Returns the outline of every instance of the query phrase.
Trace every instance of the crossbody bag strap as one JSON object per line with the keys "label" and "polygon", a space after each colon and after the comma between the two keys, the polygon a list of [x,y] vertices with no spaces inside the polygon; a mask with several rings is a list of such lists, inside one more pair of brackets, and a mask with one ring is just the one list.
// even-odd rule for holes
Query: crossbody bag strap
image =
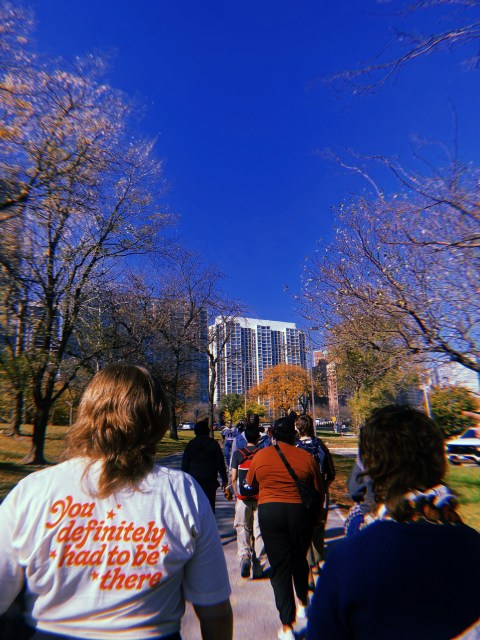
{"label": "crossbody bag strap", "polygon": [[278,445],[275,442],[274,447],[279,455],[293,480],[296,482],[298,481],[298,478],[288,461]]}

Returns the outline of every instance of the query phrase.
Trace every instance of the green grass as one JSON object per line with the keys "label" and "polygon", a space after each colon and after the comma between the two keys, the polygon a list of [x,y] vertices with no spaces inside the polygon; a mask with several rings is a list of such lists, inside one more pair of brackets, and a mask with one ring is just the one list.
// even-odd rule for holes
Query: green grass
{"label": "green grass", "polygon": [[[22,460],[30,450],[32,429],[31,425],[22,426],[22,437],[6,437],[7,425],[0,425],[0,500],[25,476],[37,470],[38,466],[22,464]],[[69,427],[52,425],[47,428],[45,447],[45,458],[51,463],[61,462],[65,447],[65,436]],[[183,451],[188,441],[195,436],[193,431],[178,431],[178,440],[171,439],[167,434],[159,444],[158,451],[159,458]],[[221,440],[220,434],[216,431],[215,438]]]}
{"label": "green grass", "polygon": [[326,445],[330,448],[358,448],[358,437],[348,437],[342,436],[338,434],[329,434],[327,435],[321,435],[319,436]]}
{"label": "green grass", "polygon": [[459,512],[465,522],[480,532],[480,466],[454,466],[449,468],[446,478],[446,483],[450,488],[456,492],[459,498],[460,506]]}
{"label": "green grass", "polygon": [[[449,466],[446,478],[446,483],[458,496],[460,505],[459,512],[464,522],[480,532],[480,466]],[[333,454],[336,471],[336,477],[331,487],[331,501],[337,505],[345,515],[353,503],[347,491],[347,480],[354,463],[354,459]]]}

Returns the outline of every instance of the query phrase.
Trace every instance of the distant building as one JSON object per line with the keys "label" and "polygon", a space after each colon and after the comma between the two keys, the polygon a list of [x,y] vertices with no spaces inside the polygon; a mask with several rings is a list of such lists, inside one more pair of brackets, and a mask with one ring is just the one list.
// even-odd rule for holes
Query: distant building
{"label": "distant building", "polygon": [[328,353],[326,349],[322,349],[313,351],[314,366],[317,372],[317,377],[326,380],[326,387],[328,399],[328,407],[330,415],[338,418],[340,406],[346,406],[346,397],[344,394],[340,395],[338,389],[337,370],[336,363],[328,357]]}
{"label": "distant building", "polygon": [[225,345],[223,357],[218,357],[215,403],[224,395],[234,393],[243,395],[250,389],[262,381],[265,369],[280,364],[292,364],[307,369],[306,342],[305,333],[297,328],[294,323],[248,318],[240,318],[230,321],[218,317],[209,329],[213,338],[214,350],[221,349],[221,345]]}
{"label": "distant building", "polygon": [[480,394],[480,374],[458,363],[452,362],[446,362],[432,369],[430,373],[431,381],[431,386],[461,386],[471,390],[473,393]]}
{"label": "distant building", "polygon": [[328,363],[327,350],[323,349],[319,350],[314,350],[313,353],[314,366],[317,367],[319,366],[323,368],[326,367],[327,363]]}

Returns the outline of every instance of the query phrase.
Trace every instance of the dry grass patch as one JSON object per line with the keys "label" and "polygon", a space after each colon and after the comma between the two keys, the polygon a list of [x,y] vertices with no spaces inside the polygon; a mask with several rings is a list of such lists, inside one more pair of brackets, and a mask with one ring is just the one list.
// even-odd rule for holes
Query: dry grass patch
{"label": "dry grass patch", "polygon": [[[24,477],[42,467],[31,465],[23,465],[22,461],[30,450],[31,445],[32,425],[23,425],[21,437],[6,437],[8,425],[0,425],[0,500]],[[52,425],[48,427],[45,443],[45,456],[48,461],[53,464],[61,462],[65,449],[65,439],[68,427]],[[158,454],[160,458],[183,451],[186,445],[194,436],[194,431],[178,431],[178,440],[171,439],[167,434],[158,445]],[[215,432],[215,438],[221,440],[220,434]]]}

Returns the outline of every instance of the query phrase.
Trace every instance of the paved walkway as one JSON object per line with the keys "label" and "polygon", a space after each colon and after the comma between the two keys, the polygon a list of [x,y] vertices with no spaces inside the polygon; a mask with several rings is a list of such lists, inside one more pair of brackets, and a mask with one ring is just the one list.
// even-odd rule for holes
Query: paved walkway
{"label": "paved walkway", "polygon": [[[225,554],[232,590],[231,600],[234,617],[234,640],[276,640],[280,623],[277,610],[274,602],[273,592],[268,578],[257,580],[240,578],[239,561],[237,557],[236,538],[235,531],[233,527],[234,513],[234,502],[228,502],[224,497],[220,489],[217,493],[216,518]],[[343,534],[343,519],[337,507],[332,507],[329,514],[327,525],[327,551]],[[200,640],[201,636],[198,622],[191,605],[187,603],[187,609],[182,622],[182,640]],[[163,459],[161,463],[173,468],[180,468],[181,454],[176,454]],[[295,630],[298,639],[304,638],[302,625],[297,623]]]}

